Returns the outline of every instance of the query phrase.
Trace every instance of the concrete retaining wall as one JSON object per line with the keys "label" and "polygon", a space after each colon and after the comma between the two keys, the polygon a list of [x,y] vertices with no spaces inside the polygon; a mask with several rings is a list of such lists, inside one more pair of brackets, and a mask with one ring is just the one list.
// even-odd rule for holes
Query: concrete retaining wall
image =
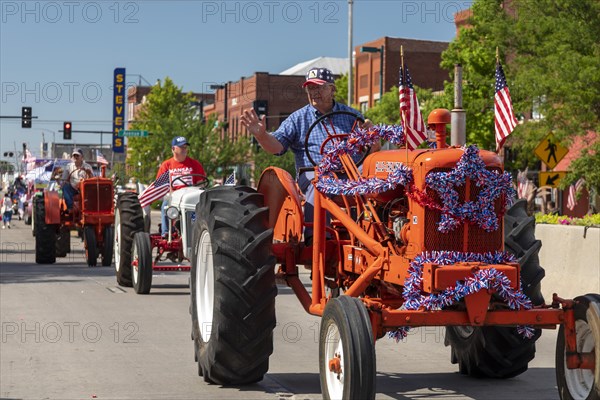
{"label": "concrete retaining wall", "polygon": [[584,235],[584,227],[538,224],[536,228],[536,238],[542,241],[542,247],[540,253],[540,264],[546,270],[546,275],[542,283],[542,291],[547,304],[551,302],[553,292],[564,298],[572,298],[579,295],[590,293],[600,293],[600,228],[588,228]]}

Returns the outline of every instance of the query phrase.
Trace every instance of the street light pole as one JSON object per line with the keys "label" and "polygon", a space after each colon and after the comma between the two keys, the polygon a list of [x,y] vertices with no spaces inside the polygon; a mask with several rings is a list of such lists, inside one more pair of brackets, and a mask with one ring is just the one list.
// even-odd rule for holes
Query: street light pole
{"label": "street light pole", "polygon": [[210,85],[209,88],[214,90],[219,89],[223,89],[224,91],[224,110],[223,114],[224,118],[224,124],[226,127],[228,115],[228,83],[224,83],[226,84],[216,85]]}

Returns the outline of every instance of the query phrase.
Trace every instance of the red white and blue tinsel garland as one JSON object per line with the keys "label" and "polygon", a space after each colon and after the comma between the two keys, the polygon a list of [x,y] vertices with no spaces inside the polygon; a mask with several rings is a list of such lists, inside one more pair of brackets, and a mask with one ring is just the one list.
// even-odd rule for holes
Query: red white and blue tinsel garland
{"label": "red white and blue tinsel garland", "polygon": [[363,147],[373,145],[376,141],[383,139],[399,146],[404,145],[405,137],[401,127],[392,125],[377,125],[367,129],[357,129],[350,133],[347,140],[337,143],[325,153],[318,167],[319,179],[315,186],[321,193],[340,195],[357,195],[378,193],[394,189],[398,185],[409,186],[413,181],[412,170],[406,166],[401,165],[385,179],[373,178],[362,178],[357,181],[336,178],[333,172],[341,168],[340,156],[344,154],[357,154]]}
{"label": "red white and blue tinsel garland", "polygon": [[[473,145],[466,148],[464,153],[453,170],[449,172],[429,173],[426,178],[426,185],[437,192],[442,202],[441,211],[441,219],[438,225],[438,230],[445,233],[453,230],[465,222],[477,224],[481,228],[489,232],[497,230],[499,226],[498,217],[494,209],[494,203],[499,196],[504,196],[503,208],[500,212],[500,218],[506,209],[510,207],[516,194],[512,186],[512,178],[508,172],[500,173],[486,169],[485,163],[479,156],[479,149]],[[465,184],[467,177],[479,187],[483,187],[476,201],[468,201],[459,205],[459,195],[455,188]]]}
{"label": "red white and blue tinsel garland", "polygon": [[[408,166],[401,165],[385,179],[375,178],[361,178],[357,181],[336,178],[333,171],[341,169],[340,156],[344,154],[355,154],[365,146],[369,146],[381,138],[400,145],[406,140],[400,126],[378,125],[368,130],[358,129],[350,133],[347,140],[337,143],[325,153],[318,168],[319,178],[315,186],[321,193],[339,195],[361,195],[379,193],[393,189],[402,184],[406,189],[406,194],[424,207],[436,208],[441,211],[441,218],[438,224],[438,231],[445,233],[450,232],[465,222],[472,223],[489,232],[497,230],[499,226],[498,217],[494,209],[494,203],[499,196],[504,196],[504,203],[499,215],[503,216],[505,210],[510,207],[516,195],[510,174],[488,170],[479,155],[479,149],[474,145],[467,147],[453,170],[449,172],[430,173],[426,178],[426,185],[437,192],[442,204],[435,202],[423,191],[418,190],[415,186],[412,171]],[[466,178],[470,178],[479,187],[483,187],[476,201],[468,201],[459,205],[459,196],[455,188],[465,184]]]}
{"label": "red white and blue tinsel garland", "polygon": [[[425,192],[415,187],[412,169],[402,164],[384,180],[377,178],[361,178],[356,181],[337,179],[333,172],[341,168],[340,156],[344,154],[357,154],[362,147],[371,145],[381,138],[401,146],[405,139],[401,127],[395,126],[379,125],[366,130],[356,130],[350,133],[348,139],[335,145],[325,153],[318,168],[317,190],[326,194],[344,195],[373,194],[390,190],[399,185],[404,186],[407,195],[423,206],[440,210],[442,215],[437,230],[446,233],[467,222],[476,224],[486,231],[493,231],[499,229],[498,218],[494,210],[494,201],[503,194],[505,200],[500,215],[511,205],[515,195],[510,174],[487,170],[476,146],[468,146],[454,169],[450,172],[428,174],[426,178],[426,185],[436,191],[442,201],[441,205],[436,202]],[[458,302],[466,296],[484,289],[494,289],[511,309],[530,309],[532,305],[530,299],[519,290],[512,289],[510,280],[502,273],[492,268],[479,270],[471,277],[439,293],[426,296],[422,294],[422,271],[424,263],[434,263],[440,265],[451,265],[462,262],[480,262],[488,264],[502,264],[516,261],[510,253],[503,252],[487,253],[465,253],[443,251],[423,253],[414,259],[409,270],[409,276],[405,283],[403,295],[405,302],[402,308],[410,310],[422,309],[429,310],[442,309]],[[483,187],[477,200],[460,205],[458,193],[454,188],[464,185],[467,177],[474,181],[478,187]],[[398,341],[407,335],[409,327],[401,327],[388,334]],[[518,332],[526,338],[534,337],[534,329],[529,326],[517,327]]]}
{"label": "red white and blue tinsel garland", "polygon": [[[528,309],[532,308],[531,300],[523,293],[520,286],[518,290],[511,289],[511,283],[504,273],[500,272],[493,268],[479,270],[463,282],[457,282],[456,286],[448,288],[438,294],[422,295],[423,266],[426,262],[441,265],[452,265],[463,262],[479,262],[489,264],[503,264],[515,261],[514,255],[506,252],[482,253],[464,253],[448,251],[439,252],[425,252],[417,256],[411,263],[409,270],[409,276],[404,284],[403,296],[405,300],[402,308],[408,310],[422,309],[427,310],[438,310],[457,303],[466,296],[484,289],[494,289],[499,296],[504,300],[511,309]],[[398,341],[406,337],[410,327],[401,327],[387,334],[394,339]],[[529,326],[520,326],[516,329],[523,337],[530,338],[534,336],[534,329]]]}

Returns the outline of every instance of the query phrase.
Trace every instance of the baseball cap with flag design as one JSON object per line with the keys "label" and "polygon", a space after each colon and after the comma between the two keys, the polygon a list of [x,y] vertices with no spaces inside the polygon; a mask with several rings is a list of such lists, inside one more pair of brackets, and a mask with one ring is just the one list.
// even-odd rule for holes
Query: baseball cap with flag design
{"label": "baseball cap with flag design", "polygon": [[332,72],[326,68],[311,68],[306,75],[306,80],[303,85],[303,88],[310,84],[323,85],[328,83],[334,84],[334,80]]}

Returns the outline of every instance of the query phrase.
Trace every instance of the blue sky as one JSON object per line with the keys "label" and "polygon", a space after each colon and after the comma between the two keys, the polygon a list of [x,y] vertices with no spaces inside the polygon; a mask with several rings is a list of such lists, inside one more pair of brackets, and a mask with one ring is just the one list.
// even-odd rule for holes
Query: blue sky
{"label": "blue sky", "polygon": [[[277,73],[300,62],[321,56],[347,57],[348,29],[348,0],[182,1],[61,1],[0,1],[0,78],[1,86],[0,115],[20,115],[22,106],[31,106],[36,117],[32,129],[21,129],[20,120],[0,119],[0,152],[19,150],[26,141],[34,154],[39,155],[43,132],[47,141],[62,142],[62,121],[72,121],[74,130],[112,130],[112,75],[115,67],[126,67],[128,84],[137,84],[141,76],[151,84],[167,76],[186,91],[208,91],[208,85],[238,79],[258,71]],[[354,0],[354,46],[385,36],[450,42],[456,34],[452,14],[470,6],[471,0],[451,1]],[[100,143],[100,135],[73,133],[73,143]],[[104,135],[104,144],[111,138]]]}

